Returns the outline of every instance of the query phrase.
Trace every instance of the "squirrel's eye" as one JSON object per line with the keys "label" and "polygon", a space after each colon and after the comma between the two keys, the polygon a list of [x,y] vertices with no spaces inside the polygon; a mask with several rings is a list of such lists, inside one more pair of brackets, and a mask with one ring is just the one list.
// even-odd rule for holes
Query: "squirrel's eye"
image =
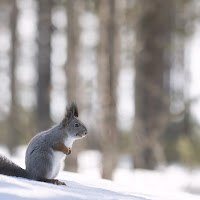
{"label": "squirrel's eye", "polygon": [[79,127],[79,125],[80,124],[76,123],[75,122],[74,127]]}

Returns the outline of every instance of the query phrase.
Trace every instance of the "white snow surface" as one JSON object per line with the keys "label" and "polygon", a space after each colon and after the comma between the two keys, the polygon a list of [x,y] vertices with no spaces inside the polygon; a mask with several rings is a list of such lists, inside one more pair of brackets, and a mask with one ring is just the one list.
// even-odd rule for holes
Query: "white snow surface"
{"label": "white snow surface", "polygon": [[[59,186],[47,183],[39,182],[21,178],[11,177],[3,175],[0,175],[0,200],[21,200],[25,199],[32,200],[42,199],[59,200],[134,200],[194,200],[200,199],[200,170],[190,170],[180,165],[173,165],[166,167],[161,167],[154,171],[141,169],[133,170],[131,165],[127,156],[123,157],[123,158],[115,171],[113,175],[113,181],[111,181],[100,179],[101,163],[101,156],[100,152],[91,150],[93,151],[84,151],[78,155],[78,159],[79,173],[73,173],[61,171],[57,178],[67,184],[67,186]],[[10,156],[5,147],[0,146],[1,153],[25,169],[24,162],[24,157],[26,146],[22,146],[16,150],[16,155],[13,157]]]}
{"label": "white snow surface", "polygon": [[140,200],[151,199],[144,196],[134,195],[133,193],[125,191],[115,184],[110,181],[104,180],[88,179],[88,177],[83,175],[72,173],[65,172],[61,172],[57,179],[66,182],[67,186],[59,186],[51,184],[28,180],[23,178],[9,177],[4,175],[0,175],[0,199],[5,200],[12,200],[10,199],[16,200],[27,199],[31,200],[40,199],[49,199],[56,200],[54,199],[63,200],[112,200],[116,199],[123,200]]}
{"label": "white snow surface", "polygon": [[[120,183],[116,183],[111,181],[90,177],[87,175],[65,172],[61,172],[57,178],[60,180],[65,182],[68,186],[59,186],[47,183],[40,182],[19,178],[0,175],[0,200],[20,200],[24,199],[33,200],[39,199],[60,200],[180,200],[199,200],[200,196],[191,194],[184,191],[180,191],[174,187],[174,183],[178,180],[169,182],[168,178],[162,185],[163,180],[161,175],[151,172],[139,171],[135,177],[137,179],[131,183],[133,181],[128,181],[124,182],[123,177]],[[185,181],[183,177],[180,181]],[[130,175],[130,180],[133,178]],[[175,179],[179,178],[176,175]],[[143,181],[140,179],[144,177]],[[152,182],[155,185],[151,185]],[[154,179],[156,180],[154,183]]]}

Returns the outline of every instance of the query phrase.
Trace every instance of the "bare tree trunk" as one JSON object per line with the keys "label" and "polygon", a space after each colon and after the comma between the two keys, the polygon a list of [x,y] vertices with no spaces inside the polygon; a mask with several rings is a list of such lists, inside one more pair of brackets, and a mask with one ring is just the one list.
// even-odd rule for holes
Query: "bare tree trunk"
{"label": "bare tree trunk", "polygon": [[50,65],[51,61],[51,35],[52,31],[51,16],[52,4],[52,0],[38,0],[38,45],[39,49],[38,54],[38,74],[37,95],[37,121],[38,131],[41,131],[46,129],[50,127],[51,123],[50,114],[50,92],[51,86],[50,79],[51,69]]}
{"label": "bare tree trunk", "polygon": [[[67,100],[68,104],[74,101],[75,102],[77,103],[79,108],[80,108],[79,95],[80,95],[78,91],[81,83],[78,70],[79,56],[79,36],[80,30],[78,18],[79,18],[80,12],[79,8],[81,2],[78,0],[67,0],[67,5],[66,3],[67,11],[67,21],[68,19],[67,28],[67,46],[68,44],[67,53],[66,73],[67,81]],[[78,168],[77,160],[77,156],[80,150],[80,143],[75,143],[71,155],[67,157],[66,162],[65,169],[69,171],[73,171],[76,172]]]}
{"label": "bare tree trunk", "polygon": [[154,169],[158,164],[160,162],[164,161],[163,150],[160,143],[160,137],[164,130],[168,119],[169,109],[169,74],[171,63],[171,54],[170,50],[171,44],[171,35],[172,27],[171,14],[173,7],[173,1],[167,1],[157,0],[150,2],[143,0],[137,1],[139,13],[136,31],[136,44],[135,63],[136,67],[135,86],[135,113],[133,151],[133,157],[135,168],[143,168]]}
{"label": "bare tree trunk", "polygon": [[67,62],[66,66],[67,86],[67,100],[69,104],[72,101],[78,101],[78,91],[79,77],[78,72],[79,52],[79,34],[80,30],[78,18],[79,16],[79,1],[77,0],[68,0],[67,3],[67,17],[68,21],[67,26],[67,42],[68,46],[67,51]]}
{"label": "bare tree trunk", "polygon": [[119,36],[118,31],[117,20],[119,20],[117,16],[117,1],[113,0],[101,0],[99,9],[100,27],[100,37],[98,53],[98,70],[99,68],[98,77],[99,96],[100,106],[100,111],[99,115],[100,119],[100,123],[99,125],[101,138],[102,150],[102,177],[108,179],[112,179],[112,173],[116,166],[118,158],[118,144],[119,136],[117,127],[116,123],[117,97],[116,93],[117,89],[117,85],[119,58]]}
{"label": "bare tree trunk", "polygon": [[16,0],[12,0],[14,1],[11,1],[11,10],[10,21],[11,41],[10,60],[10,74],[11,84],[10,82],[11,98],[10,108],[9,119],[9,135],[8,144],[9,148],[11,151],[12,154],[16,146],[18,146],[20,142],[20,137],[18,119],[17,106],[16,87],[16,63],[17,55],[16,51],[17,45],[17,25],[18,11],[17,7]]}

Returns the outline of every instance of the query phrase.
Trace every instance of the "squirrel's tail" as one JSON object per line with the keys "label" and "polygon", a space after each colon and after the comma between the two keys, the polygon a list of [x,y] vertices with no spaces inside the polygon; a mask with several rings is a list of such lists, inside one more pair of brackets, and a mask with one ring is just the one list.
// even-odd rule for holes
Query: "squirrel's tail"
{"label": "squirrel's tail", "polygon": [[13,176],[27,178],[27,174],[26,171],[11,161],[4,157],[0,155],[0,174],[11,176]]}

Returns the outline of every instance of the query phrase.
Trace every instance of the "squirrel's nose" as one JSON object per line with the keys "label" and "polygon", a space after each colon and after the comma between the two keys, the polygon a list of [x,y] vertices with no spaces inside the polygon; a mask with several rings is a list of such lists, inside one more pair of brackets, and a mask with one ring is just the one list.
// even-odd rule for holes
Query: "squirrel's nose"
{"label": "squirrel's nose", "polygon": [[85,126],[85,131],[84,132],[86,136],[87,134],[87,128]]}

